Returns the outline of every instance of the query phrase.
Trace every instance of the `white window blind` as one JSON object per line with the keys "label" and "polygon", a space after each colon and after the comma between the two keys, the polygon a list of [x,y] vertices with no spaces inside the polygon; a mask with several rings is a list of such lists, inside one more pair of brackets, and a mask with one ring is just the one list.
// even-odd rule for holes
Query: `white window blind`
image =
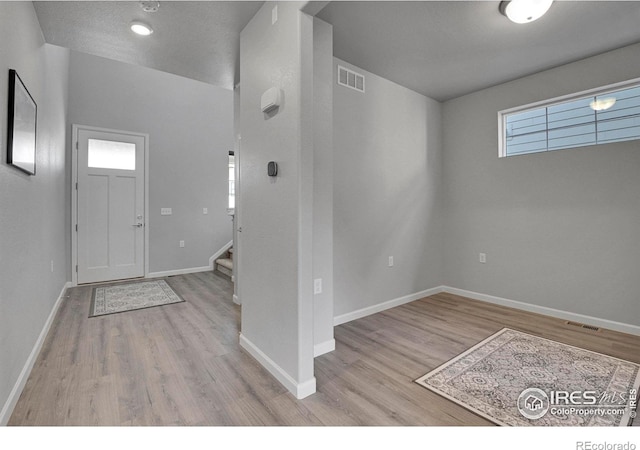
{"label": "white window blind", "polygon": [[501,112],[498,117],[501,123],[500,156],[510,156],[631,140],[640,139],[640,82],[622,89],[593,91],[588,95],[578,95],[566,100],[551,100],[534,106]]}

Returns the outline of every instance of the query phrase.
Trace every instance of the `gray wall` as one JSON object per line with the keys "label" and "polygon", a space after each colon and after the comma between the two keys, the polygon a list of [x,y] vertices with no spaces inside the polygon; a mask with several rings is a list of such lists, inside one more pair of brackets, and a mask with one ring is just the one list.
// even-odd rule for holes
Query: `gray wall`
{"label": "gray wall", "polygon": [[315,353],[317,355],[335,346],[333,330],[333,43],[332,26],[314,17],[313,22],[314,43],[313,56],[314,85],[313,110],[313,261],[313,279],[322,279],[322,293],[314,295],[314,344],[318,347]]}
{"label": "gray wall", "polygon": [[[441,285],[442,281],[443,235],[441,224],[441,178],[442,166],[440,121],[441,110],[440,103],[335,58],[335,75],[338,63],[366,76],[366,93],[361,93],[334,83],[334,315],[339,316]],[[388,268],[388,256],[394,256],[394,267]]]}
{"label": "gray wall", "polygon": [[[233,122],[233,92],[197,81],[143,67],[118,62],[73,51],[71,55],[70,84],[69,123],[136,132],[149,133],[149,188],[150,216],[146,219],[150,237],[149,272],[159,272],[208,266],[210,257],[232,239],[232,222],[227,213],[228,179],[228,152],[234,148]],[[159,210],[164,207],[172,208],[173,216],[161,216]],[[185,240],[185,248],[179,248],[179,240]],[[203,207],[208,208],[208,215],[203,214]]]}
{"label": "gray wall", "polygon": [[[0,231],[0,408],[11,407],[7,402],[12,391],[66,281],[70,264],[68,249],[69,245],[65,167],[65,139],[68,87],[68,50],[44,44],[40,28],[31,2],[0,2]],[[16,69],[38,105],[38,128],[36,176],[29,176],[6,164],[7,106],[8,69]],[[9,419],[0,415],[0,423]]]}
{"label": "gray wall", "polygon": [[[277,2],[268,2],[258,12],[241,33],[241,133],[240,166],[241,178],[239,226],[243,228],[238,237],[239,294],[242,305],[242,338],[256,347],[297,385],[313,381],[313,311],[311,259],[312,245],[311,224],[313,203],[308,201],[313,188],[313,169],[312,138],[308,125],[313,89],[313,75],[308,64],[302,65],[302,58],[312,56],[312,29],[309,17],[302,17],[296,3],[278,2],[278,21],[272,25],[272,9]],[[263,93],[273,85],[284,92],[284,101],[278,111],[267,115],[260,111],[260,100]],[[276,178],[267,177],[267,163],[272,160],[279,164],[279,172]]]}
{"label": "gray wall", "polygon": [[[640,238],[640,141],[635,141],[498,159],[497,111],[638,77],[640,73],[640,45],[635,45],[574,63],[449,101],[443,107],[444,165],[446,220],[445,285],[532,304],[640,326]],[[487,264],[478,263],[478,252],[487,253]]]}
{"label": "gray wall", "polygon": [[[239,180],[240,166],[239,162],[240,158],[241,131],[240,124],[240,101],[241,97],[240,92],[240,86],[239,84],[235,86],[233,93],[234,115],[234,153],[235,175],[235,202],[236,202],[233,219],[233,242],[236,243],[238,238],[239,209],[237,204],[240,197],[240,184]],[[238,266],[237,262],[233,266],[234,288],[234,295],[233,299],[235,303],[239,303],[238,292],[239,288]],[[236,247],[233,257],[236,261],[238,256]]]}

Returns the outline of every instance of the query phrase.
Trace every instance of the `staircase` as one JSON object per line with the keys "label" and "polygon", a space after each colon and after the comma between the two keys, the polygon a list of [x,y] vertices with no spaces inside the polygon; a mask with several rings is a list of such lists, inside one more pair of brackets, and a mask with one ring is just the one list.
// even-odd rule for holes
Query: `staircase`
{"label": "staircase", "polygon": [[233,256],[234,250],[232,246],[225,253],[222,257],[216,260],[214,266],[214,270],[230,278],[234,277],[233,276]]}

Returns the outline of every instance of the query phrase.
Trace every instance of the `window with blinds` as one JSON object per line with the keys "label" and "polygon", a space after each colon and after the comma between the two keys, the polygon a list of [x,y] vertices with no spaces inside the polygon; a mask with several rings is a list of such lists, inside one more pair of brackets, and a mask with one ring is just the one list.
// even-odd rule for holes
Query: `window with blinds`
{"label": "window with blinds", "polygon": [[523,107],[499,112],[500,135],[499,157],[503,157],[616,142],[640,139],[640,79],[631,83],[624,83],[625,87],[604,88]]}

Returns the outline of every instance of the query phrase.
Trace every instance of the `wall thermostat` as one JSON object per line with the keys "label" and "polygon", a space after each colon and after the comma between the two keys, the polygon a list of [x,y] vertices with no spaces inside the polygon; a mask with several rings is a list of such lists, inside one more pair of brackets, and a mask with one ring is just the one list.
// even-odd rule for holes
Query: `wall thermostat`
{"label": "wall thermostat", "polygon": [[282,93],[280,89],[276,87],[272,87],[264,92],[261,98],[261,108],[262,112],[267,113],[273,111],[281,105],[282,97]]}
{"label": "wall thermostat", "polygon": [[278,170],[278,166],[276,162],[272,161],[271,160],[268,164],[268,176],[273,177],[277,176]]}

